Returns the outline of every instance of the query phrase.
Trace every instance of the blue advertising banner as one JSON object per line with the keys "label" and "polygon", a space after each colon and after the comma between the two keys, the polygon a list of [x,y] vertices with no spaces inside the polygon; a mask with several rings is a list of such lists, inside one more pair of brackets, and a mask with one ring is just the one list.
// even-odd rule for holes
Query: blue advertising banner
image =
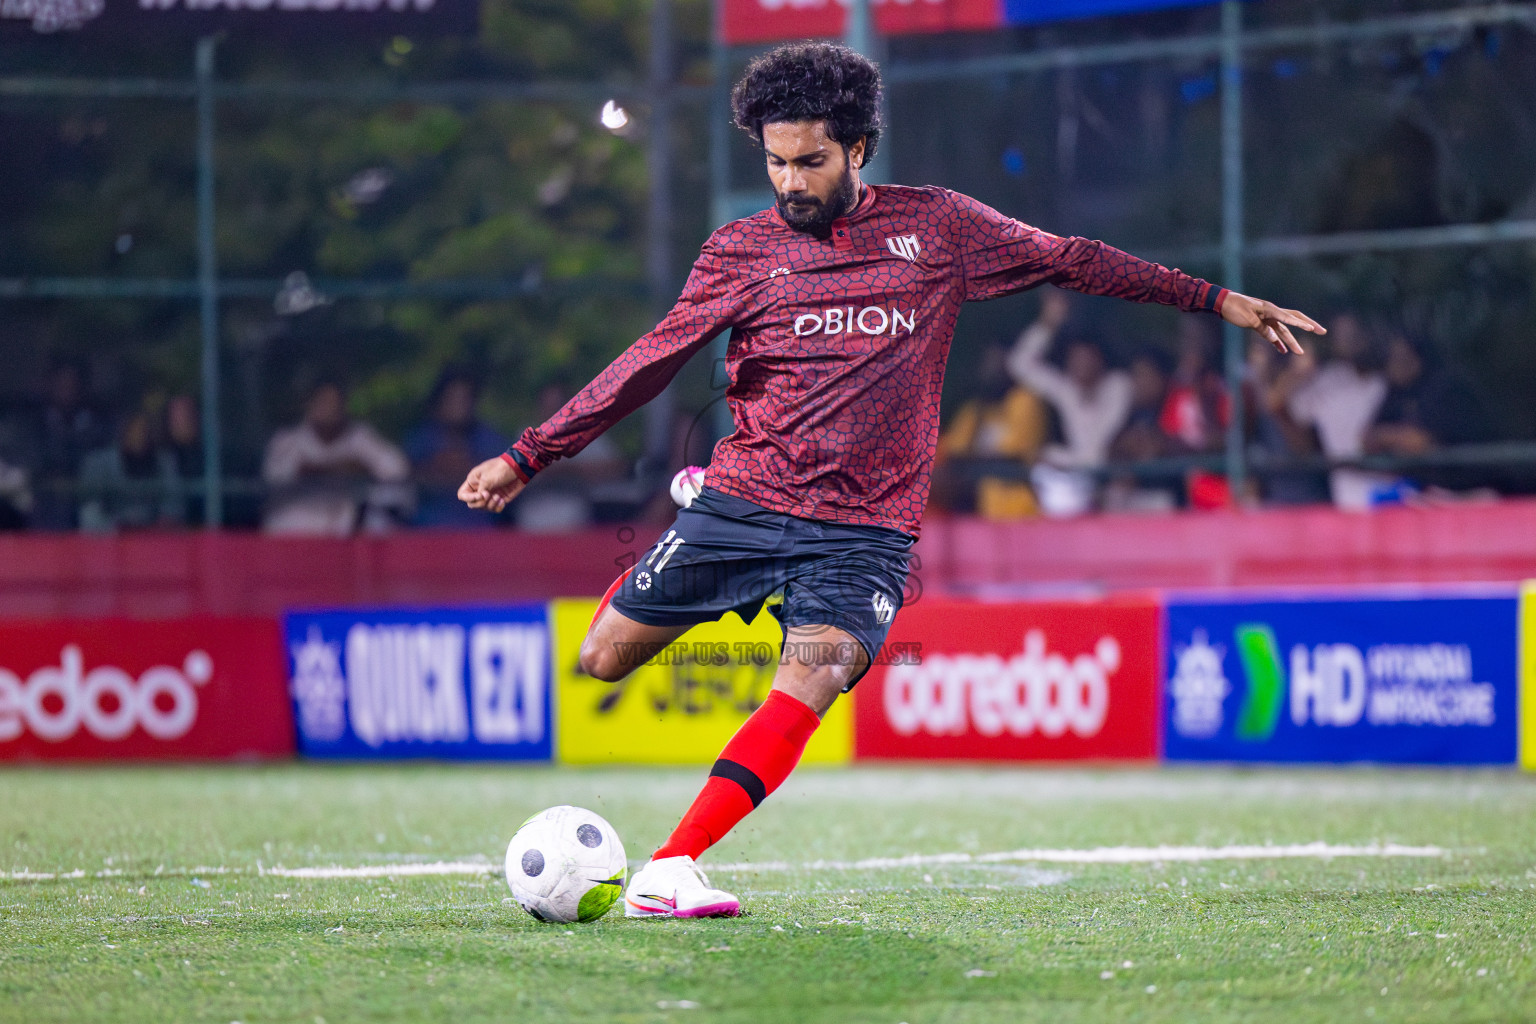
{"label": "blue advertising banner", "polygon": [[541,604],[482,609],[346,610],[289,613],[285,618],[286,645],[299,748],[304,756],[326,758],[434,758],[548,760],[552,753],[547,609]]}
{"label": "blue advertising banner", "polygon": [[1179,7],[1210,6],[1218,0],[1004,0],[1004,21],[1010,25],[1018,25],[1137,13]]}
{"label": "blue advertising banner", "polygon": [[1168,759],[1282,762],[1373,762],[1463,764],[1514,763],[1517,743],[1517,599],[1512,590],[1507,595],[1447,596],[1315,596],[1268,600],[1169,600],[1166,617],[1165,751]]}

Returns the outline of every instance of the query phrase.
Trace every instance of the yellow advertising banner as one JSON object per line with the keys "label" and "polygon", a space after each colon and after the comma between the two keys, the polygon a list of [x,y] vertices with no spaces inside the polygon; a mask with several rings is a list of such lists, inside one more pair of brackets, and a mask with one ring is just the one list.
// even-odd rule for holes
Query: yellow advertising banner
{"label": "yellow advertising banner", "polygon": [[1536,771],[1536,580],[1524,583],[1521,591],[1519,621],[1519,691],[1520,709],[1519,750],[1520,763],[1527,770]]}
{"label": "yellow advertising banner", "polygon": [[[618,683],[606,683],[579,672],[579,649],[598,604],[597,599],[562,599],[551,602],[549,615],[552,641],[556,759],[567,764],[616,763],[711,764],[740,725],[766,699],[778,662],[782,633],[777,621],[766,609],[748,626],[732,613],[720,621],[696,626],[647,664]],[[807,747],[801,763],[844,763],[852,758],[852,701],[844,696],[831,708]]]}

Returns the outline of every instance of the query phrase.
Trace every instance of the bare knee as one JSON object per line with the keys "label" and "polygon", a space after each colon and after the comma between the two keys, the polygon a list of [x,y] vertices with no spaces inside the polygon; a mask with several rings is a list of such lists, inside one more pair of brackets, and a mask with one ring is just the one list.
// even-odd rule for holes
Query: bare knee
{"label": "bare knee", "polygon": [[594,631],[588,634],[584,640],[580,651],[579,664],[580,670],[589,676],[608,682],[616,682],[622,679],[632,671],[634,666],[624,659],[614,643],[599,639]]}
{"label": "bare knee", "polygon": [[815,664],[789,662],[782,665],[774,681],[773,688],[782,690],[808,706],[819,716],[824,716],[849,684],[857,678],[861,666],[838,662]]}
{"label": "bare knee", "polygon": [[860,676],[868,664],[868,658],[861,644],[846,632],[828,627],[814,627],[809,629],[792,628],[785,641],[784,655],[773,685],[808,705],[819,715],[824,715],[840,694]]}

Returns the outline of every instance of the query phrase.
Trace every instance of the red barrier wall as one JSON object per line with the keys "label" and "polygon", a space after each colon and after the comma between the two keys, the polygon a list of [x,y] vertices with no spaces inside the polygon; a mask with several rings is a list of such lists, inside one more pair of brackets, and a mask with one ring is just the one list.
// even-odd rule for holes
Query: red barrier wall
{"label": "red barrier wall", "polygon": [[[245,533],[138,534],[109,538],[18,534],[0,539],[0,619],[22,617],[99,617],[166,618],[198,614],[275,616],[287,609],[365,604],[471,604],[546,599],[554,595],[601,594],[620,570],[615,562],[635,549],[619,541],[614,528],[551,538],[500,531],[462,534],[427,532],[348,540],[271,538]],[[647,546],[654,538],[642,530],[639,541]]]}
{"label": "red barrier wall", "polygon": [[[611,527],[570,535],[534,536],[502,531],[466,534],[426,532],[350,540],[272,539],[250,534],[136,534],[111,539],[58,535],[0,536],[0,618],[117,616],[160,618],[199,614],[272,616],[288,608],[358,604],[463,604],[545,599],[556,595],[601,594],[619,570],[652,543],[659,530],[641,525],[632,533]],[[967,519],[935,520],[925,526],[916,576],[930,592],[1064,587],[1118,589],[1520,580],[1536,577],[1536,500],[1452,508],[1388,509],[1369,514],[1345,514],[1328,508],[1198,513],[1163,516],[1102,516],[1073,520],[999,524]]]}
{"label": "red barrier wall", "polygon": [[1343,513],[1330,507],[1189,513],[1154,516],[1095,516],[1074,520],[997,524],[967,518],[926,523],[920,546],[922,580],[946,589],[962,590],[1069,584],[1108,589],[1513,581],[1536,576],[1536,500],[1513,500],[1498,503],[1432,508],[1388,508],[1369,513]]}

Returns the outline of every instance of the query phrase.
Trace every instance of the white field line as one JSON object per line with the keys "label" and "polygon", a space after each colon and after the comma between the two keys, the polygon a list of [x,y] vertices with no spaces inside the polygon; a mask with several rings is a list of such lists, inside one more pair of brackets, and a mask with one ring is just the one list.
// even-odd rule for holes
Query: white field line
{"label": "white field line", "polygon": [[1128,864],[1233,860],[1312,859],[1327,860],[1346,857],[1406,857],[1439,858],[1450,852],[1438,846],[1409,846],[1396,844],[1340,845],[1316,842],[1286,845],[1238,845],[1219,847],[1175,846],[1143,847],[1105,847],[1089,849],[1029,849],[983,854],[955,853],[915,854],[898,857],[877,857],[854,861],[816,861],[797,865],[782,861],[709,865],[710,872],[747,873],[758,871],[817,870],[882,870],[929,866],[1020,862],[1082,864]]}
{"label": "white field line", "polygon": [[483,861],[444,861],[425,863],[409,863],[386,865],[307,867],[294,868],[268,867],[261,869],[261,875],[302,879],[348,879],[421,876],[482,876],[498,873],[499,866]]}
{"label": "white field line", "polygon": [[[1029,849],[979,854],[958,852],[868,858],[855,861],[824,860],[794,864],[782,860],[705,865],[710,871],[733,874],[792,871],[870,871],[949,865],[982,865],[1008,863],[1125,864],[1238,860],[1368,858],[1440,858],[1451,852],[1439,846],[1412,846],[1396,844],[1340,845],[1315,842],[1306,844],[1272,845],[1109,847],[1086,849]],[[158,868],[152,875],[186,876],[240,874],[314,880],[332,880],[426,876],[482,876],[499,874],[500,866],[483,859],[346,866],[339,865],[289,868],[258,865],[255,871],[230,867]],[[0,881],[58,881],[126,876],[125,871],[108,869],[89,874],[82,869],[68,872],[0,871]]]}
{"label": "white field line", "polygon": [[89,873],[82,869],[64,872],[37,872],[24,869],[11,872],[0,871],[0,881],[63,881],[89,878],[102,879],[120,877],[146,878],[166,876],[191,876],[237,874],[242,873],[241,869],[218,866],[198,866],[190,868],[169,868],[161,865],[151,872],[131,872],[120,869],[104,869]]}

